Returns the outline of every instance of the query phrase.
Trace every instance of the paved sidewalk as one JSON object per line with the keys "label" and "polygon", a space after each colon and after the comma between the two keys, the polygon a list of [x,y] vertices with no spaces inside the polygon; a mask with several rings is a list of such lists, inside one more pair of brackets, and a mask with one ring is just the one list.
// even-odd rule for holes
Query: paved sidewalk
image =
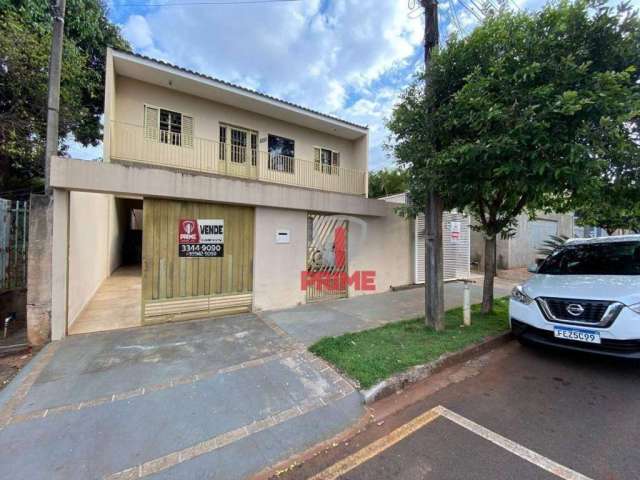
{"label": "paved sidewalk", "polygon": [[177,479],[210,478],[237,479],[246,477],[336,434],[353,424],[364,412],[360,395],[339,375],[278,330],[273,329],[253,315],[240,315],[207,321],[198,321],[69,337],[62,341],[49,344],[0,395],[0,478],[32,479],[165,478]]}
{"label": "paved sidewalk", "polygon": [[[275,324],[297,340],[308,346],[324,337],[341,335],[345,333],[359,331],[377,327],[392,322],[424,316],[424,286],[400,291],[366,295],[345,299],[314,303],[284,310],[270,311],[261,313],[262,318]],[[445,310],[463,306],[463,283],[445,283]],[[496,297],[508,295],[515,283],[497,279],[494,293]],[[477,283],[470,285],[472,303],[480,303],[482,299],[482,277],[474,278]]]}

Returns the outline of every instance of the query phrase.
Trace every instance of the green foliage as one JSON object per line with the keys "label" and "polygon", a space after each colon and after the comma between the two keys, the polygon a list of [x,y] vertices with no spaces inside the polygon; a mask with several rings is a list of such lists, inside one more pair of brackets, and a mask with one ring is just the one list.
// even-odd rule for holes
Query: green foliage
{"label": "green foliage", "polygon": [[640,112],[640,25],[636,16],[628,12],[624,15],[595,3],[581,2],[554,4],[535,14],[505,12],[490,18],[465,39],[453,39],[435,55],[427,76],[430,88],[425,102],[422,83],[415,83],[404,95],[389,124],[395,138],[393,149],[400,163],[408,166],[414,180],[410,184],[416,199],[424,198],[425,185],[434,185],[445,198],[447,207],[466,209],[479,221],[485,233],[493,237],[507,229],[525,208],[558,206],[567,193],[599,188],[603,169],[601,138],[606,135],[618,136],[621,148],[629,149],[637,158],[638,148],[625,128]]}
{"label": "green foliage", "polygon": [[[393,138],[392,149],[399,162],[410,170],[409,188],[417,209],[423,209],[426,189],[431,185],[443,196],[445,207],[467,211],[478,221],[479,229],[490,239],[512,229],[519,214],[544,209],[566,210],[579,207],[578,201],[601,191],[608,178],[611,163],[625,163],[640,156],[637,125],[640,114],[640,23],[636,14],[625,5],[613,10],[601,1],[553,2],[538,13],[503,11],[489,18],[465,39],[453,38],[433,56],[429,70],[405,92],[389,123]],[[429,84],[428,95],[424,95],[424,80]]]}
{"label": "green foliage", "polygon": [[462,326],[463,317],[462,308],[447,311],[445,315],[446,330],[439,332],[425,326],[423,318],[393,323],[377,328],[356,333],[351,333],[337,337],[324,338],[310,347],[310,351],[330,362],[352,378],[358,381],[361,387],[367,388],[395,373],[401,372],[413,366],[433,361],[443,354],[460,350],[472,344],[508,330],[508,298],[497,299],[494,311],[489,314],[480,314],[479,305],[472,306],[472,324],[468,327]]}
{"label": "green foliage", "polygon": [[[0,119],[0,190],[28,187],[41,184],[46,127],[46,110],[49,54],[51,46],[51,29],[52,21],[47,2],[43,0],[0,0]],[[83,145],[97,145],[101,138],[100,118],[103,111],[105,59],[107,46],[125,49],[130,48],[120,35],[118,28],[107,20],[104,6],[100,0],[67,0],[61,86],[59,135],[62,140],[72,133]],[[61,143],[61,153],[65,149]]]}
{"label": "green foliage", "polygon": [[559,248],[565,244],[569,237],[562,235],[551,235],[548,239],[543,242],[542,247],[537,250],[537,253],[540,257],[545,258],[550,255]]}
{"label": "green foliage", "polygon": [[394,169],[383,169],[376,171],[369,172],[369,197],[373,198],[377,198],[404,192],[407,190],[407,182],[408,174],[406,170],[396,168]]}
{"label": "green foliage", "polygon": [[[611,235],[617,230],[627,230],[636,231],[640,230],[640,156],[635,148],[631,148],[624,139],[626,133],[622,134],[613,130],[615,134],[612,138],[603,136],[600,156],[607,164],[606,172],[602,175],[599,189],[586,189],[580,192],[572,198],[570,204],[574,206],[578,217],[578,224],[585,226],[595,226],[603,228]],[[640,132],[638,132],[638,123],[629,122],[624,128],[632,131],[635,138],[640,140]]]}

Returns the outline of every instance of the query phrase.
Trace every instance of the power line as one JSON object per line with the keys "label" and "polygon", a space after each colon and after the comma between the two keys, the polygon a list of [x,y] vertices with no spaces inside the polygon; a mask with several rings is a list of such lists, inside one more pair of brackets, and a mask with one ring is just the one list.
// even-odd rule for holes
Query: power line
{"label": "power line", "polygon": [[483,14],[481,10],[480,14],[478,13],[472,8],[468,5],[462,0],[458,0],[458,2],[461,6],[475,17],[478,21],[482,21],[483,19]]}
{"label": "power line", "polygon": [[226,0],[214,1],[209,1],[204,0],[200,1],[175,2],[155,3],[146,3],[142,2],[130,3],[114,4],[113,8],[126,7],[171,7],[194,6],[223,6],[246,5],[281,3],[288,3],[299,2],[303,0],[246,0],[230,1]]}
{"label": "power line", "polygon": [[478,11],[483,17],[485,14],[485,7],[476,2],[476,0],[468,0]]}
{"label": "power line", "polygon": [[456,6],[453,1],[454,0],[449,0],[449,8],[452,13],[451,14],[451,15],[458,30],[462,35],[466,35],[466,29],[463,28],[457,13]]}

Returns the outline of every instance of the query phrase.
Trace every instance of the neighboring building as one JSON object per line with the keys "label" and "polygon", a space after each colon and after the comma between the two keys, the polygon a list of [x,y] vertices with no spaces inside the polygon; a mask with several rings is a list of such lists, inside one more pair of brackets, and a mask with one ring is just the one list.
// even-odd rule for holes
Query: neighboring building
{"label": "neighboring building", "polygon": [[[445,280],[463,279],[470,277],[470,253],[471,241],[470,218],[466,215],[455,212],[444,212],[442,225],[443,235],[443,275]],[[409,229],[411,237],[412,267],[412,279],[415,284],[425,284],[425,233],[424,214],[419,214],[415,219],[407,220],[407,226],[402,228]],[[390,203],[405,204],[409,201],[407,193],[401,193],[380,198]]]}
{"label": "neighboring building", "polygon": [[[327,292],[301,288],[301,274],[310,271],[376,271],[376,292],[413,282],[413,233],[387,202],[367,198],[368,128],[142,56],[109,50],[106,63],[104,157],[102,163],[54,157],[51,166],[51,184],[54,190],[51,335],[54,340],[69,334],[289,306],[323,298],[373,293],[350,287]],[[344,265],[337,254],[338,238],[346,241]]]}
{"label": "neighboring building", "polygon": [[[555,235],[568,237],[581,236],[577,234],[573,214],[548,214],[540,213],[535,220],[530,220],[527,214],[521,214],[518,218],[517,228],[514,236],[505,239],[498,237],[496,249],[497,268],[502,269],[508,269],[525,267],[533,263],[538,256],[537,250],[542,247],[546,240]],[[472,229],[471,238],[471,262],[481,270],[484,264],[484,238],[482,233]]]}

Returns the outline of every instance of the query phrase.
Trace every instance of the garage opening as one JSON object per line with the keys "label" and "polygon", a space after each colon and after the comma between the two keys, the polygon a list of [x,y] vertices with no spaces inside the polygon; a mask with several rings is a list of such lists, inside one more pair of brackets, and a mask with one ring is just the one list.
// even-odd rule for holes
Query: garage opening
{"label": "garage opening", "polygon": [[113,195],[78,192],[70,192],[69,268],[68,334],[77,334],[141,326],[141,273],[143,230],[143,201],[139,198],[118,197]]}

